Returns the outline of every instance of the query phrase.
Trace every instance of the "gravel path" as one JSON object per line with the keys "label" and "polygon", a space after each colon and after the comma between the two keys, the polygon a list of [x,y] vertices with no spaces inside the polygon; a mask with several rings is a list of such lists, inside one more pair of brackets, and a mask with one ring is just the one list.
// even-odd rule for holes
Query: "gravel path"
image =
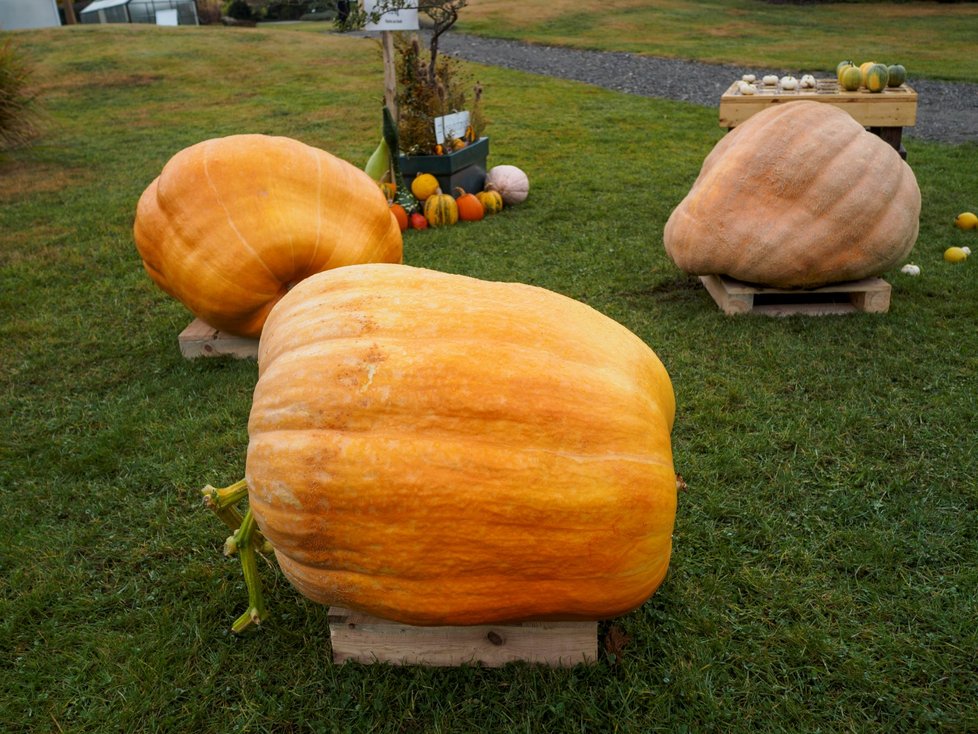
{"label": "gravel path", "polygon": [[[720,97],[733,80],[746,73],[762,74],[791,72],[799,76],[807,70],[749,68],[637,55],[619,52],[599,52],[538,45],[452,33],[448,33],[440,39],[440,48],[444,52],[465,60],[583,82],[625,93],[690,102],[716,108]],[[978,84],[945,82],[911,78],[910,83],[918,93],[917,124],[904,130],[905,137],[949,143],[978,142]]]}

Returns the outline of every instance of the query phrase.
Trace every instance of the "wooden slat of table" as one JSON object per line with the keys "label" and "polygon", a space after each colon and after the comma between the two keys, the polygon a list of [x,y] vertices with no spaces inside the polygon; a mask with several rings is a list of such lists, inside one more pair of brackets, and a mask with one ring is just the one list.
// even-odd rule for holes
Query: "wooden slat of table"
{"label": "wooden slat of table", "polygon": [[866,127],[906,127],[916,125],[917,92],[905,84],[897,88],[889,88],[879,93],[872,93],[865,89],[849,92],[837,87],[836,93],[826,93],[825,80],[821,80],[819,89],[782,91],[775,87],[758,86],[758,92],[753,95],[744,95],[739,92],[737,82],[733,83],[721,97],[719,109],[719,126],[726,128],[732,128],[742,123],[752,115],[770,106],[801,100],[807,100],[830,104],[846,111],[858,122]]}

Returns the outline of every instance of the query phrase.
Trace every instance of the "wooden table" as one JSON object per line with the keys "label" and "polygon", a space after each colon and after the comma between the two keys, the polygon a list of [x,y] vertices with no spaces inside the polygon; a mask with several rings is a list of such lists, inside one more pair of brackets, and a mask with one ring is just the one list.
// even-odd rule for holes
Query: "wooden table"
{"label": "wooden table", "polygon": [[757,92],[752,95],[742,95],[735,81],[721,96],[719,108],[719,126],[730,129],[743,122],[756,113],[772,105],[799,100],[808,100],[830,104],[846,111],[858,122],[890,144],[906,159],[906,152],[902,145],[902,128],[915,125],[917,108],[917,92],[906,84],[877,93],[872,93],[865,89],[850,92],[842,89],[836,79],[819,79],[815,89],[782,90],[779,85],[756,84]]}

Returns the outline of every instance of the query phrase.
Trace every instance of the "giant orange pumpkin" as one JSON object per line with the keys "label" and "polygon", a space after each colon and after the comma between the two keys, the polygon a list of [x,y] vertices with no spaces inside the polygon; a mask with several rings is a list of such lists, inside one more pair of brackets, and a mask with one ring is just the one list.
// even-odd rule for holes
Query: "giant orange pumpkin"
{"label": "giant orange pumpkin", "polygon": [[149,276],[165,291],[182,302],[190,311],[216,329],[243,336],[258,337],[269,310],[294,284],[312,274],[335,267],[366,262],[401,262],[402,250],[401,233],[377,184],[358,168],[322,150],[289,138],[258,135],[236,135],[198,143],[175,154],[139,199],[134,227],[135,242]]}
{"label": "giant orange pumpkin", "polygon": [[921,200],[915,177],[909,166],[889,144],[867,131],[842,110],[820,102],[796,101],[774,106],[756,114],[721,139],[707,157],[691,190],[670,216],[663,233],[666,252],[682,270],[696,275],[723,274],[745,281],[785,288],[808,287],[878,275],[900,263],[911,250],[917,238]]}
{"label": "giant orange pumpkin", "polygon": [[626,328],[578,301],[532,286],[484,281],[400,265],[362,265],[329,271],[304,280],[280,301],[269,316],[259,347],[259,376],[250,417],[246,474],[251,509],[287,577],[307,597],[411,624],[470,624],[539,619],[599,619],[623,613],[643,603],[663,581],[669,562],[676,501],[676,481],[669,442],[675,407],[670,378],[654,352]]}

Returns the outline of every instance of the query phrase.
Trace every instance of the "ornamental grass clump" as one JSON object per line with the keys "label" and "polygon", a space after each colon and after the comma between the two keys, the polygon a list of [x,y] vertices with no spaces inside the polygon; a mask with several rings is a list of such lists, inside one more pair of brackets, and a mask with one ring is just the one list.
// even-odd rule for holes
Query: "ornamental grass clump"
{"label": "ornamental grass clump", "polygon": [[470,104],[464,78],[455,59],[441,56],[432,63],[430,50],[427,55],[422,51],[417,39],[398,38],[396,45],[398,128],[402,152],[411,155],[427,155],[437,153],[438,142],[435,137],[434,118],[465,110],[469,112],[469,129],[466,136],[471,140],[477,139],[484,129],[486,122],[481,108],[482,88],[478,82],[473,86]]}
{"label": "ornamental grass clump", "polygon": [[8,39],[0,47],[0,149],[8,149],[25,145],[37,135],[35,98],[28,90],[31,69],[24,59],[23,53]]}

